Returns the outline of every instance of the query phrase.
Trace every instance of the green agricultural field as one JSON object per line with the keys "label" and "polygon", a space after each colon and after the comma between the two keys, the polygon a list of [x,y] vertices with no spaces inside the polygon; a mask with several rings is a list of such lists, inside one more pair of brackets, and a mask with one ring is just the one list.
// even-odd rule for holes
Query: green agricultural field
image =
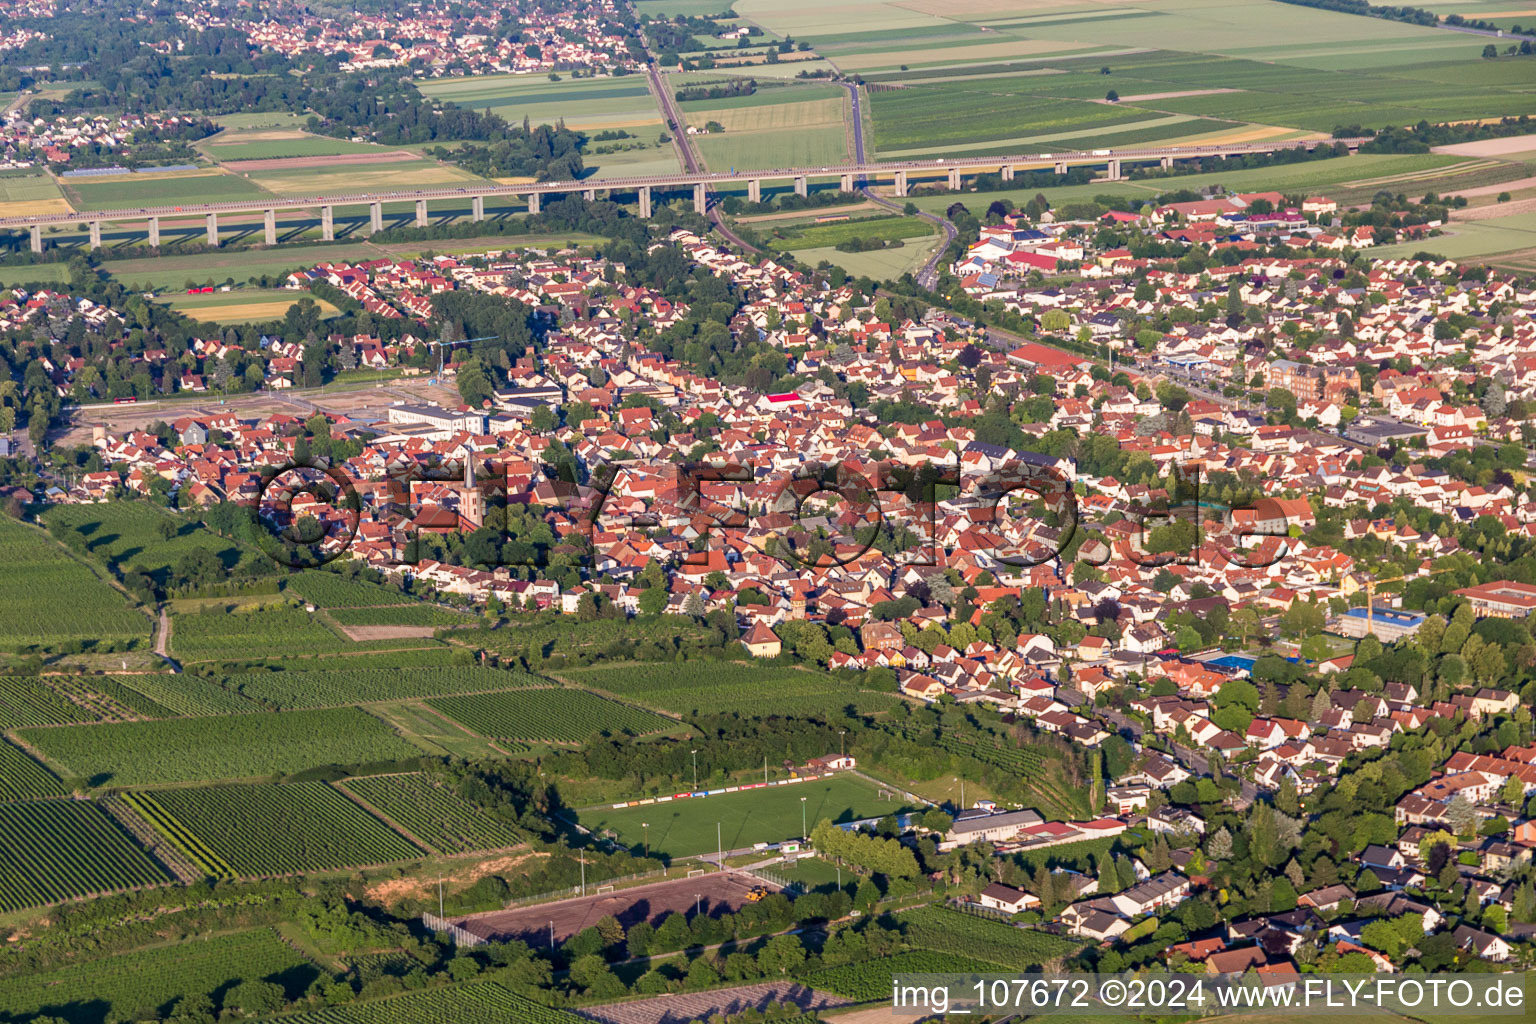
{"label": "green agricultural field", "polygon": [[1452,221],[1440,236],[1375,248],[1370,251],[1373,257],[1382,258],[1407,256],[1419,252],[1430,252],[1452,259],[1474,259],[1536,248],[1536,214],[1526,213],[1480,221]]}
{"label": "green agricultural field", "polygon": [[189,661],[264,657],[278,648],[287,653],[322,653],[339,651],[350,646],[349,641],[300,608],[280,604],[250,608],[211,603],[198,612],[178,613],[173,617],[172,646],[176,655]]}
{"label": "green agricultural field", "polygon": [[96,716],[67,699],[35,677],[0,677],[0,729],[28,726],[62,724],[95,721]]}
{"label": "green agricultural field", "polygon": [[391,152],[391,148],[316,135],[290,129],[251,129],[247,130],[228,130],[198,143],[199,147],[212,161],[225,162],[244,160]]}
{"label": "green agricultural field", "polygon": [[[381,160],[372,162],[249,171],[251,184],[277,196],[303,196],[350,192],[399,191],[435,186],[459,186],[485,183],[485,179],[459,168],[430,159],[421,158],[410,160]],[[367,213],[360,209],[344,211],[355,215]]]}
{"label": "green agricultural field", "polygon": [[169,1005],[186,996],[208,995],[217,1010],[219,997],[242,981],[270,981],[282,986],[287,999],[299,998],[323,972],[267,928],[140,950],[42,973],[17,976],[0,981],[0,1016],[24,1021],[38,1015],[61,1019],[71,1024],[103,1024],[115,1020],[127,1020],[143,1009]]}
{"label": "green agricultural field", "polygon": [[894,976],[901,974],[920,974],[933,973],[998,975],[1002,966],[992,961],[976,959],[975,954],[985,954],[988,950],[972,948],[965,954],[936,952],[928,950],[911,950],[872,960],[814,971],[801,978],[808,986],[832,992],[860,1002],[890,999]]}
{"label": "green agricultural field", "polygon": [[625,76],[575,79],[562,76],[562,81],[552,82],[544,75],[494,75],[432,80],[417,83],[424,96],[482,110],[489,110],[516,124],[527,118],[532,124],[552,124],[562,119],[569,127],[589,133],[613,128],[628,130],[643,137],[654,134],[662,125],[662,117],[649,92],[644,74]]}
{"label": "green agricultural field", "polygon": [[[227,292],[193,295],[173,291],[162,297],[164,304],[190,318],[200,322],[233,325],[263,322],[280,319],[302,298],[312,298],[308,293],[282,289],[239,288]],[[336,316],[341,312],[327,300],[315,300],[323,320]]]}
{"label": "green agricultural field", "polygon": [[642,704],[682,714],[768,714],[776,711],[805,714],[834,714],[851,705],[865,713],[888,709],[900,700],[896,695],[870,692],[825,673],[786,667],[764,667],[731,662],[694,661],[679,663],[628,663],[560,671],[559,676],[574,683]]}
{"label": "green agricultural field", "polygon": [[[103,261],[103,268],[132,290],[179,289],[190,283],[217,283],[229,278],[239,283],[261,275],[280,275],[327,261],[357,261],[393,257],[410,257],[425,251],[452,254],[539,247],[591,244],[602,239],[572,231],[558,236],[528,235],[483,236],[479,238],[381,244],[361,242],[326,245],[287,244],[270,250],[254,251],[228,248],[215,252],[188,255]],[[56,272],[63,264],[50,264],[33,267],[0,267],[0,282],[35,280],[37,274]]]}
{"label": "green agricultural field", "polygon": [[403,774],[349,779],[343,784],[345,789],[414,837],[441,853],[455,854],[512,847],[524,842],[527,838],[516,826],[468,802],[421,774]]}
{"label": "green agricultural field", "polygon": [[0,802],[35,799],[68,795],[67,791],[58,778],[24,752],[7,742],[0,741]]}
{"label": "green agricultural field", "polygon": [[709,646],[711,631],[695,620],[681,616],[665,616],[649,619],[598,620],[591,622],[570,622],[571,617],[555,613],[512,615],[506,627],[455,632],[454,640],[465,645],[515,656],[527,656],[531,663],[549,657],[602,649],[620,641],[633,645],[657,644],[687,652]]}
{"label": "green agricultural field", "polygon": [[391,625],[432,627],[462,625],[471,621],[471,616],[463,612],[427,605],[396,605],[387,607],[338,609],[329,612],[330,617],[343,626]]}
{"label": "green agricultural field", "polygon": [[824,224],[802,224],[781,228],[769,226],[764,239],[776,247],[793,250],[832,246],[855,239],[902,240],[927,237],[935,233],[932,225],[918,217],[890,215],[869,217]]}
{"label": "green agricultural field", "polygon": [[544,688],[426,700],[427,705],[477,733],[494,739],[533,742],[577,743],[599,733],[640,736],[687,729],[675,720],[632,706],[605,699],[584,691],[558,688]]}
{"label": "green agricultural field", "polygon": [[846,162],[848,158],[845,132],[841,122],[825,122],[798,129],[751,132],[731,132],[694,137],[694,145],[710,170],[718,171],[824,166]]}
{"label": "green agricultural field", "polygon": [[634,6],[640,15],[656,18],[670,18],[678,16],[691,16],[704,17],[731,12],[732,0],[636,0]]}
{"label": "green agricultural field", "polygon": [[[425,668],[353,668],[350,658],[309,663],[289,662],[287,671],[245,673],[224,678],[223,686],[252,700],[281,709],[376,703],[463,693],[474,693],[549,685],[548,681],[519,671],[477,667]],[[315,666],[313,671],[305,671],[307,664]]]}
{"label": "green agricultural field", "polygon": [[346,578],[336,573],[308,570],[292,574],[286,581],[285,588],[302,596],[306,601],[328,609],[348,607],[368,607],[386,605],[408,605],[413,599],[392,587]]}
{"label": "green agricultural field", "polygon": [[284,1024],[443,1024],[447,1022],[514,1021],[518,1024],[584,1024],[586,1019],[568,1011],[547,1007],[490,982],[476,982],[471,984],[408,993],[381,1000],[354,1003],[281,1018]]}
{"label": "green agricultural field", "polygon": [[55,506],[43,514],[43,521],[52,528],[62,528],[80,533],[89,554],[119,574],[131,568],[141,568],[163,586],[178,562],[197,552],[204,552],[214,557],[227,569],[233,570],[242,562],[266,557],[258,551],[214,534],[198,522],[143,502],[111,502],[103,504]]}
{"label": "green agricultural field", "polygon": [[184,673],[133,676],[131,682],[131,689],[178,716],[209,717],[231,714],[248,714],[263,710],[262,706],[224,688],[216,681]]}
{"label": "green agricultural field", "polygon": [[[1129,125],[1156,120],[1158,114],[1126,104],[1105,104],[1076,99],[1053,98],[1003,89],[990,80],[984,83],[965,82],[952,85],[920,85],[901,90],[875,92],[870,96],[874,123],[874,146],[882,153],[941,144],[962,145],[1072,131],[1101,130],[1110,126]],[[1020,102],[1023,95],[1029,95],[1029,102]]]}
{"label": "green agricultural field", "polygon": [[503,742],[495,743],[472,734],[462,726],[418,702],[403,702],[391,704],[372,704],[365,707],[366,711],[384,721],[408,742],[429,755],[473,760],[504,758],[510,753],[525,749],[522,745]]}
{"label": "green agricultural field", "polygon": [[36,285],[51,286],[66,282],[69,277],[67,265],[62,263],[50,263],[46,264],[0,266],[0,287],[8,288],[22,286],[30,287]]}
{"label": "green agricultural field", "polygon": [[135,290],[176,289],[188,283],[221,282],[227,278],[240,282],[261,275],[278,275],[313,266],[320,261],[353,261],[377,258],[383,254],[379,248],[367,243],[322,246],[290,245],[259,252],[242,251],[232,248],[213,253],[179,256],[168,256],[104,261],[103,267],[126,286]]}
{"label": "green agricultural field", "polygon": [[93,803],[61,800],[0,804],[0,913],[112,891],[161,884],[170,880],[154,861],[128,838],[111,819]]}
{"label": "green agricultural field", "polygon": [[176,717],[176,713],[138,692],[106,676],[50,675],[46,683],[67,700],[104,720],[128,720],[140,718],[161,718]]}
{"label": "green agricultural field", "polygon": [[8,584],[0,598],[0,649],[73,640],[101,641],[146,639],[150,630],[149,617],[128,607],[128,598],[86,565],[78,561],[42,531],[5,516],[0,516],[0,546],[8,571]]}
{"label": "green agricultural field", "polygon": [[288,785],[241,785],[172,790],[138,795],[139,806],[149,805],[152,824],[205,871],[216,877],[243,877],[290,874],[413,859],[421,854],[412,844],[327,783],[313,782]]}
{"label": "green agricultural field", "polygon": [[844,162],[849,158],[844,113],[847,92],[835,87],[821,85],[765,88],[750,96],[688,102],[682,112],[689,125],[702,131],[713,121],[724,128],[691,139],[694,146],[712,170],[747,169],[823,165]]}
{"label": "green agricultural field", "polygon": [[210,119],[225,129],[242,130],[265,128],[286,128],[292,130],[298,130],[302,127],[304,119],[294,113],[286,111],[272,111],[218,115]]}
{"label": "green agricultural field", "polygon": [[[1147,129],[1169,114],[1233,122],[1231,140],[1272,137],[1275,130],[1331,131],[1337,125],[1381,126],[1535,113],[1533,61],[1479,59],[1485,39],[1392,21],[1254,0],[1203,6],[1160,0],[1119,8],[1068,0],[1047,11],[1012,8],[981,0],[938,7],[887,0],[851,0],[831,6],[744,0],[737,11],[773,32],[806,40],[846,72],[858,72],[872,83],[898,83],[909,88],[869,93],[876,146],[885,157],[943,145],[966,151],[983,142],[1007,143],[1027,152],[1029,141],[1143,120]],[[1079,136],[1103,144],[1117,133],[1098,131]],[[1118,107],[1103,101],[1111,88],[1121,97]],[[1074,103],[1099,107],[1097,116]],[[1123,121],[1105,120],[1118,110]]]}
{"label": "green agricultural field", "polygon": [[64,187],[75,209],[86,211],[202,203],[266,198],[268,194],[245,178],[235,175],[201,172],[185,172],[174,174],[140,174],[102,179],[90,178],[70,179]]}
{"label": "green agricultural field", "polygon": [[973,915],[936,905],[905,912],[899,915],[898,920],[905,937],[914,947],[950,954],[967,954],[985,950],[988,959],[1015,970],[1041,966],[1076,952],[1084,945],[1082,941],[1035,930],[1016,928],[992,918]]}
{"label": "green agricultural field", "polygon": [[[619,809],[601,808],[582,811],[579,822],[587,829],[613,831],[621,843],[637,849],[645,844],[647,830],[652,851],[681,858],[716,851],[716,823],[721,824],[721,842],[726,850],[747,848],[758,842],[775,842],[802,837],[802,797],[806,829],[812,828],[823,818],[838,822],[862,820],[910,810],[898,797],[856,776],[845,774],[793,784]],[[881,792],[895,798],[882,800]]]}
{"label": "green agricultural field", "polygon": [[675,145],[670,141],[660,144],[661,128],[659,123],[653,128],[641,127],[628,130],[638,138],[614,142],[590,144],[584,152],[583,159],[584,167],[590,171],[595,179],[658,176],[678,173],[681,169]]}
{"label": "green agricultural field", "polygon": [[17,734],[64,775],[91,779],[95,784],[123,786],[250,778],[289,774],[324,765],[381,762],[411,757],[418,753],[380,721],[354,708],[219,717],[26,729]]}
{"label": "green agricultural field", "polygon": [[47,174],[26,174],[22,175],[0,175],[0,215],[18,215],[30,213],[67,212],[67,205],[55,180]]}

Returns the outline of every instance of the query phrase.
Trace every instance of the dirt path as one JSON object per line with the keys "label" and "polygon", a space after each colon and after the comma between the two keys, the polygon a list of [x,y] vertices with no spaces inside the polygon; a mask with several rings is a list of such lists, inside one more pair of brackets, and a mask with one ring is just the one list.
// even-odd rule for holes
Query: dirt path
{"label": "dirt path", "polygon": [[1496,157],[1536,149],[1536,135],[1521,135],[1511,137],[1491,139],[1433,147],[1434,152],[1465,156],[1486,157]]}
{"label": "dirt path", "polygon": [[1514,192],[1524,189],[1536,187],[1536,176],[1528,176],[1499,183],[1449,191],[1442,194],[1449,196],[1458,196],[1475,197],[1489,195],[1496,195],[1502,192]]}
{"label": "dirt path", "polygon": [[1189,90],[1148,93],[1120,96],[1119,102],[1151,101],[1156,100],[1211,95],[1226,94],[1246,91],[1233,88],[1211,88]]}

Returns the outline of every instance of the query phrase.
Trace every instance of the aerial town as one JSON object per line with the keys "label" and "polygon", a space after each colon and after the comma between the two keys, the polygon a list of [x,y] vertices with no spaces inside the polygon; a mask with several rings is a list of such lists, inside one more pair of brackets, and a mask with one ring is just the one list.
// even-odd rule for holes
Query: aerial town
{"label": "aerial town", "polygon": [[[1363,17],[1421,57],[1440,123],[1404,123],[1386,91],[1323,130],[1252,103],[1266,72],[1209,24],[1154,2],[1136,16],[1192,34],[1183,51],[1150,26],[1146,54],[1071,51],[1084,10],[1000,20],[977,3],[868,34],[843,3],[818,16],[669,0],[363,5],[350,16],[283,3],[87,4],[2,3],[0,173],[0,548],[18,574],[0,610],[0,1024],[531,1022],[535,1024],[1006,1019],[1004,1009],[902,1002],[917,977],[1086,979],[1141,978],[1225,981],[1285,1006],[1328,977],[1522,979],[1536,958],[1536,253],[1510,241],[1536,209],[1536,133],[1517,97],[1532,39],[1502,13],[1262,1],[1269,16],[1341,41]],[[1031,94],[1042,108],[986,137],[961,108],[993,101],[974,81]],[[1204,89],[1197,53],[1232,61],[1236,86]],[[1475,71],[1498,102],[1480,111],[1455,83]],[[1133,1014],[1148,1022],[1189,1008],[1156,1002]]]}

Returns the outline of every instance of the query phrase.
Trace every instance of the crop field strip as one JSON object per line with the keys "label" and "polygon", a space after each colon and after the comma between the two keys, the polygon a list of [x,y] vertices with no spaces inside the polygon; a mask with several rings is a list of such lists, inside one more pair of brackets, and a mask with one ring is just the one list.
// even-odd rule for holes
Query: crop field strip
{"label": "crop field strip", "polygon": [[340,786],[441,853],[452,854],[508,848],[522,844],[527,838],[517,827],[464,800],[420,773],[347,779]]}
{"label": "crop field strip", "polygon": [[274,981],[282,984],[289,998],[298,995],[322,972],[269,929],[259,929],[136,951],[42,973],[15,976],[0,980],[0,1017],[23,1020],[39,1015],[59,1018],[71,1024],[98,1024],[103,1020],[128,1020],[139,1010],[166,1005],[187,994],[218,993],[242,981]]}
{"label": "crop field strip", "polygon": [[902,700],[893,694],[864,691],[829,674],[797,669],[696,661],[681,663],[637,663],[560,671],[561,679],[674,713],[748,713],[836,711],[851,703],[864,711],[884,711]]}
{"label": "crop field strip", "polygon": [[191,661],[265,656],[277,648],[302,652],[339,651],[349,646],[350,642],[301,609],[283,606],[230,611],[216,605],[196,613],[180,613],[173,618],[172,647],[177,656]]}
{"label": "crop field strip", "polygon": [[97,720],[97,716],[67,699],[35,677],[0,677],[0,729],[34,726],[91,722]]}
{"label": "crop field strip", "polygon": [[[1341,124],[1375,126],[1412,123],[1422,116],[1434,121],[1536,113],[1536,70],[1527,62],[1479,62],[1472,40],[1446,51],[1438,46],[1449,34],[1428,37],[1431,47],[1388,39],[1379,59],[1336,63],[1328,55],[1334,42],[1320,43],[1311,60],[1300,51],[1268,55],[1237,44],[1202,46],[1194,33],[1170,38],[1168,47],[1145,52],[1021,57],[1016,61],[966,62],[947,52],[945,66],[861,69],[870,83],[904,85],[896,91],[876,90],[869,95],[881,156],[915,155],[940,143],[973,151],[965,144],[1008,139],[1026,152],[1032,139],[1062,134],[1067,126],[1082,129],[1117,110],[1150,126],[1157,117],[1169,114],[1326,132]],[[1019,25],[1016,30],[1047,34],[1063,40],[1088,31],[1098,40],[1105,28],[1124,30],[1124,45],[1161,46],[1136,19],[1115,17],[1082,29],[1083,18]],[[1341,31],[1358,28],[1357,22],[1309,10]],[[1080,100],[1100,108],[1099,119],[1086,111],[1053,105]],[[1357,51],[1359,34],[1347,31],[1336,43]],[[1111,87],[1123,98],[1118,106],[1101,102]],[[996,31],[1016,31],[1005,22],[991,22]],[[1168,22],[1183,11],[1150,19]]]}
{"label": "crop field strip", "polygon": [[84,711],[92,720],[113,721],[127,721],[148,718],[175,717],[171,713],[148,698],[104,677],[85,677],[58,675],[44,677],[43,682],[61,696]]}
{"label": "crop field strip", "polygon": [[69,794],[60,779],[23,751],[6,741],[0,739],[0,801],[7,802],[65,796]]}
{"label": "crop field strip", "polygon": [[172,829],[166,836],[213,877],[243,877],[284,875],[410,860],[422,857],[422,851],[337,789],[321,781],[283,785],[238,785],[166,790],[146,795],[160,811],[130,803],[159,829]]}
{"label": "crop field strip", "polygon": [[413,756],[418,752],[379,720],[353,707],[217,717],[27,729],[17,735],[63,773],[117,786],[135,786],[284,775],[328,764],[354,764],[391,761]]}
{"label": "crop field strip", "polygon": [[940,953],[929,950],[909,950],[878,959],[819,970],[803,976],[801,980],[811,987],[829,991],[860,1002],[874,1001],[890,997],[893,975],[932,973],[963,974],[974,973],[995,975],[1003,972],[1004,965],[959,953]]}
{"label": "crop field strip", "polygon": [[127,791],[121,795],[125,805],[136,813],[167,841],[184,855],[195,868],[211,878],[226,880],[236,878],[236,873],[227,862],[205,844],[170,813],[152,794],[147,792]]}
{"label": "crop field strip", "polygon": [[360,1002],[281,1018],[283,1024],[462,1024],[479,1021],[500,1021],[521,1024],[586,1024],[585,1019],[571,1012],[544,1006],[491,982],[476,982],[466,985],[420,991],[371,1002]]}
{"label": "crop field strip", "polygon": [[388,605],[390,606],[329,609],[326,613],[339,624],[345,626],[378,625],[440,626],[464,625],[472,621],[471,617],[465,613],[428,605]]}
{"label": "crop field strip", "polygon": [[147,639],[150,631],[149,617],[128,607],[128,598],[85,565],[76,560],[42,531],[22,524],[9,517],[0,517],[0,548],[6,552],[7,585],[0,597],[0,649],[77,638],[99,641],[110,639]]}
{"label": "crop field strip", "polygon": [[222,685],[243,697],[282,709],[353,705],[468,693],[485,693],[550,685],[548,680],[524,672],[474,666],[443,668],[331,668],[338,663],[334,658],[324,668],[311,671],[256,672],[225,677]]}
{"label": "crop field strip", "polygon": [[578,743],[599,732],[644,735],[675,731],[683,727],[676,721],[650,711],[601,697],[586,691],[563,688],[543,688],[497,693],[429,699],[426,704],[479,734],[500,740],[565,743]]}
{"label": "crop field strip", "polygon": [[908,942],[920,948],[946,954],[970,954],[984,950],[988,959],[1014,970],[1022,970],[1032,965],[1041,966],[1082,949],[1083,941],[1034,930],[1019,929],[1000,921],[932,905],[901,913],[897,919]]}
{"label": "crop field strip", "polygon": [[191,204],[268,198],[269,194],[252,181],[237,175],[203,171],[174,175],[134,175],[130,177],[101,179],[71,179],[63,188],[75,209],[84,211],[118,209],[177,203]]}
{"label": "crop field strip", "polygon": [[93,803],[63,800],[45,800],[0,805],[0,913],[120,890],[163,884],[171,879]]}
{"label": "crop field strip", "polygon": [[141,675],[132,678],[131,685],[125,687],[143,695],[175,716],[196,717],[210,717],[235,714],[250,714],[264,710],[261,705],[224,688],[214,681],[197,676],[182,673]]}
{"label": "crop field strip", "polygon": [[348,607],[368,607],[384,605],[410,605],[413,599],[389,587],[345,578],[337,574],[311,570],[297,573],[287,578],[285,588],[298,594],[311,603],[329,609]]}

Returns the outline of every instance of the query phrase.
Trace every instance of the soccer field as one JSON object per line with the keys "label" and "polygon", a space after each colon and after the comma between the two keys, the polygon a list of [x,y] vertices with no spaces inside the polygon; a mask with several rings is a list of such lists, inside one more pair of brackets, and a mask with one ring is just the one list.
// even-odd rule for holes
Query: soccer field
{"label": "soccer field", "polygon": [[591,830],[613,830],[625,845],[642,846],[646,840],[644,824],[649,824],[650,851],[682,858],[716,851],[716,824],[720,824],[720,842],[725,850],[748,848],[757,842],[777,842],[802,836],[801,800],[805,797],[804,824],[808,830],[824,817],[840,823],[913,810],[897,795],[882,800],[880,788],[856,776],[841,774],[813,781],[621,809],[598,809],[582,813],[580,823]]}

